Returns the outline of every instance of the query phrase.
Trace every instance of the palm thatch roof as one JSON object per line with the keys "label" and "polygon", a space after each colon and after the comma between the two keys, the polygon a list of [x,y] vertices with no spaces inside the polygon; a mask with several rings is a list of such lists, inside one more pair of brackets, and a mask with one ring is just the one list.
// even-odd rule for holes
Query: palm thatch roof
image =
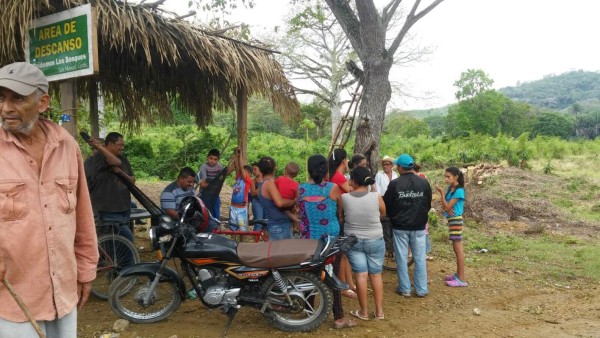
{"label": "palm thatch roof", "polygon": [[299,105],[290,84],[270,51],[229,39],[186,21],[168,17],[154,7],[143,4],[139,5],[113,0],[0,0],[3,16],[0,24],[0,65],[24,60],[23,38],[27,31],[27,26],[32,19],[91,2],[97,9],[98,52],[100,72],[98,76],[78,79],[79,93],[85,96],[85,89],[97,81],[101,95],[124,113],[124,121],[129,127],[138,128],[142,120],[167,122],[173,119],[169,104],[174,101],[180,110],[194,115],[198,126],[203,127],[210,123],[213,109],[235,108],[238,91],[245,91],[249,96],[259,95],[270,99],[275,110],[286,120],[299,116]]}

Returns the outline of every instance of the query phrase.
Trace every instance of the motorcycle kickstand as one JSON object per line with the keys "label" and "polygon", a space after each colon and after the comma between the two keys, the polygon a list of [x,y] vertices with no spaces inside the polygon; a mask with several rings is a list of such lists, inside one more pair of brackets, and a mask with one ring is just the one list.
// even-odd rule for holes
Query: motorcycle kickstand
{"label": "motorcycle kickstand", "polygon": [[223,336],[221,337],[225,338],[227,335],[228,330],[230,327],[232,323],[234,318],[238,311],[238,308],[234,307],[232,307],[227,310],[227,312],[228,320],[226,324],[224,329]]}

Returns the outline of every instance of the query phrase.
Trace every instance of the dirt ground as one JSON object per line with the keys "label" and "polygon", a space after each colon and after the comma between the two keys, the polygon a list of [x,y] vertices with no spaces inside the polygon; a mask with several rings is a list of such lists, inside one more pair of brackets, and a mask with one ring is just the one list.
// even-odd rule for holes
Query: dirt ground
{"label": "dirt ground", "polygon": [[[332,316],[317,331],[309,333],[287,333],[276,330],[269,325],[258,311],[250,308],[242,308],[236,317],[228,333],[228,337],[266,336],[289,337],[430,337],[442,335],[452,337],[600,337],[600,283],[580,278],[563,282],[550,281],[539,277],[536,271],[519,271],[510,265],[510,260],[496,266],[477,268],[469,266],[468,258],[482,253],[467,252],[467,266],[466,271],[469,288],[450,288],[445,286],[442,280],[445,274],[455,271],[453,256],[436,255],[435,245],[433,249],[434,260],[428,262],[429,295],[425,298],[404,298],[395,293],[397,278],[394,272],[383,272],[385,321],[359,321],[358,326],[350,329],[336,330],[332,328],[333,320]],[[473,188],[470,193],[474,198],[469,211],[472,216],[490,227],[490,231],[501,228],[525,232],[533,226],[552,226],[549,219],[555,224],[561,222],[562,229],[571,234],[577,233],[574,228],[579,229],[582,236],[588,236],[598,228],[597,224],[573,224],[559,215],[548,215],[547,225],[543,214],[534,205],[539,202],[508,204]],[[218,310],[206,310],[198,300],[183,302],[174,315],[164,321],[152,324],[131,324],[119,337],[221,337],[227,318]],[[107,302],[92,298],[79,315],[79,337],[111,337],[113,323],[119,318],[112,312]],[[516,169],[511,169],[503,174],[522,182],[540,181],[538,186],[542,186],[545,179]],[[142,183],[140,188],[155,200],[167,182]],[[344,311],[349,316],[350,311],[359,308],[356,300],[344,297]],[[140,236],[139,243],[144,244]]]}

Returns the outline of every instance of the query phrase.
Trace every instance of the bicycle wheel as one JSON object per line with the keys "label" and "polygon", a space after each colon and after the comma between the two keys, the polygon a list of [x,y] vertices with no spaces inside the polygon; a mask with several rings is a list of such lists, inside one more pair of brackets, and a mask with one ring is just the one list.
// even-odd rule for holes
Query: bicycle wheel
{"label": "bicycle wheel", "polygon": [[104,300],[108,299],[110,288],[112,283],[118,276],[121,270],[124,268],[140,262],[139,254],[132,242],[125,238],[119,235],[108,234],[100,236],[98,240],[99,258],[97,269],[97,275],[92,285],[91,293],[95,296]]}

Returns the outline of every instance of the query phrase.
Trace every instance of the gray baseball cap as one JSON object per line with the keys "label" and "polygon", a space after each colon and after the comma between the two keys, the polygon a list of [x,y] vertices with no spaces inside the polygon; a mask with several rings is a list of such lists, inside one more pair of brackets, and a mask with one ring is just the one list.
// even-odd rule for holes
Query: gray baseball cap
{"label": "gray baseball cap", "polygon": [[24,62],[16,62],[0,68],[0,87],[6,88],[26,97],[31,94],[37,89],[39,89],[47,94],[49,85],[46,77],[42,71],[34,65]]}

